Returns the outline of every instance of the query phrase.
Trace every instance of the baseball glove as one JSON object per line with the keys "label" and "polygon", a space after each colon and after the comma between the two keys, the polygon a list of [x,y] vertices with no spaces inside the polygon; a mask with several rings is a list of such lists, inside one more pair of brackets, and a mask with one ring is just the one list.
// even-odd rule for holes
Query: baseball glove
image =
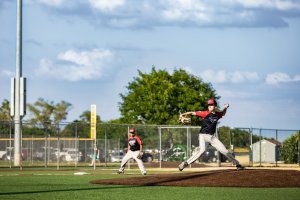
{"label": "baseball glove", "polygon": [[191,118],[189,117],[185,117],[187,116],[180,115],[179,118],[179,122],[183,124],[187,124],[191,123]]}
{"label": "baseball glove", "polygon": [[142,159],[143,157],[143,153],[138,153],[140,154],[136,157],[139,159]]}

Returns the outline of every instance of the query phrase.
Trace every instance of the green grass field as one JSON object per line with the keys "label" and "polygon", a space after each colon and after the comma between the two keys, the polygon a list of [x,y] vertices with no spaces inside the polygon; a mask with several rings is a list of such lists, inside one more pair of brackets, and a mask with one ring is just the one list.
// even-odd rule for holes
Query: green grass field
{"label": "green grass field", "polygon": [[[142,176],[135,170],[126,170],[133,175],[120,175],[114,174],[115,170],[98,170],[84,169],[78,170],[68,169],[57,171],[55,169],[51,170],[39,169],[24,169],[21,171],[17,169],[0,169],[0,199],[18,199],[27,200],[44,199],[48,200],[52,199],[91,200],[95,199],[124,200],[136,200],[150,199],[157,200],[162,199],[166,200],[203,199],[208,200],[223,199],[238,200],[236,199],[251,200],[255,199],[274,200],[288,200],[299,199],[300,193],[300,188],[277,188],[273,189],[251,188],[231,188],[209,187],[174,187],[152,186],[138,186],[134,187],[130,186],[96,185],[88,183],[92,180],[112,178],[128,178],[134,176]],[[156,173],[167,173],[157,170],[149,170],[149,175]],[[73,175],[78,171],[90,173],[89,175]]]}

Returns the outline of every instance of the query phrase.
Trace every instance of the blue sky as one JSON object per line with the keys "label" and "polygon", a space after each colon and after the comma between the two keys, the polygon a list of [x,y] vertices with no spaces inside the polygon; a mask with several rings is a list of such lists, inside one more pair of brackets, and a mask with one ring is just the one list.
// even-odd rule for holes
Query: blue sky
{"label": "blue sky", "polygon": [[[300,1],[294,0],[155,0],[23,0],[23,76],[28,78],[27,95],[27,103],[33,103],[40,97],[56,103],[65,100],[73,105],[67,121],[77,119],[82,112],[90,109],[91,104],[97,104],[97,113],[104,121],[120,117],[118,104],[121,100],[118,94],[126,92],[126,87],[137,75],[137,70],[149,73],[153,65],[158,69],[165,69],[172,73],[174,69],[182,68],[212,84],[221,98],[219,104],[230,103],[230,108],[226,117],[222,120],[221,125],[236,127],[246,127],[292,129],[299,129],[300,97],[300,36]],[[10,98],[10,78],[15,76],[16,1],[8,0],[0,0],[0,102]]]}

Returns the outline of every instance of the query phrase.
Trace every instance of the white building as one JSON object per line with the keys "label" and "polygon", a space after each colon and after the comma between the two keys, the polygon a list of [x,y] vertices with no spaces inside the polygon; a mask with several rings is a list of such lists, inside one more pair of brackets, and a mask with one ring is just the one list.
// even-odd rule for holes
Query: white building
{"label": "white building", "polygon": [[281,144],[281,143],[275,140],[270,140],[264,139],[262,140],[257,142],[252,145],[253,147],[253,162],[256,163],[262,162],[265,163],[274,163],[279,160],[279,147]]}

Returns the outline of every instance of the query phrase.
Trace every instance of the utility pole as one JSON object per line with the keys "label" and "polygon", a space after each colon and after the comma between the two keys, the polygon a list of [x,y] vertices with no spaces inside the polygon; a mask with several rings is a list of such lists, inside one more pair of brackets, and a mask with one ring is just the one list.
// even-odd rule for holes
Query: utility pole
{"label": "utility pole", "polygon": [[21,162],[21,150],[22,128],[22,124],[21,117],[25,116],[26,112],[26,79],[22,77],[22,0],[17,0],[17,20],[16,25],[17,23],[16,32],[16,77],[12,79],[11,84],[12,82],[11,103],[11,114],[14,118],[15,133],[14,134],[14,166],[20,166]]}

